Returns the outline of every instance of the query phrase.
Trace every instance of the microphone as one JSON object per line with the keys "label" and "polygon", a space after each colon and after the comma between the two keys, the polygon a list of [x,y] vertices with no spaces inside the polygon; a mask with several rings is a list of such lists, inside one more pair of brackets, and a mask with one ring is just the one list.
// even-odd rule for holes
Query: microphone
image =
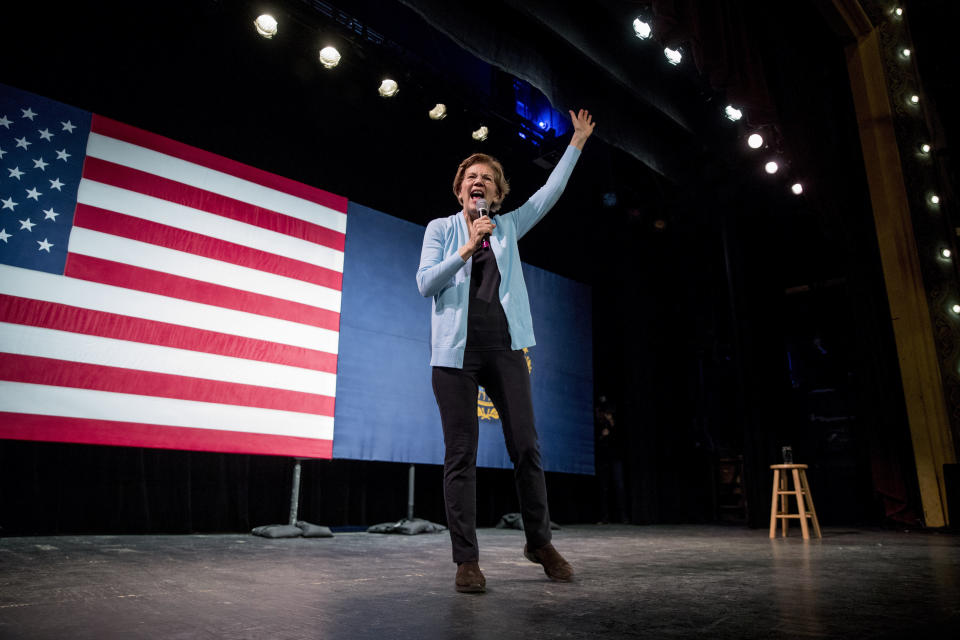
{"label": "microphone", "polygon": [[[489,217],[488,210],[488,205],[485,199],[481,198],[477,200],[476,205],[478,211],[481,217]],[[482,241],[482,248],[489,248],[489,234],[484,234]]]}

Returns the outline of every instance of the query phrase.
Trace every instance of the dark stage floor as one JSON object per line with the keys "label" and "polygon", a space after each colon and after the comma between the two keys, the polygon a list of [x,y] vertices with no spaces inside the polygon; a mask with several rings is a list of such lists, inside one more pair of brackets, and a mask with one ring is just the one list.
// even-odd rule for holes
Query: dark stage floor
{"label": "dark stage floor", "polygon": [[489,584],[485,595],[457,594],[446,533],[407,537],[346,532],[331,539],[268,540],[248,535],[23,537],[0,539],[0,638],[426,638],[483,638],[698,637],[721,638],[819,637],[957,637],[960,632],[960,535],[937,533],[826,529],[822,541],[803,542],[798,536],[770,541],[765,531],[713,526],[573,526],[556,533],[555,543],[577,569],[579,578],[574,584],[554,584],[522,556],[522,533],[488,528],[480,531],[481,563]]}

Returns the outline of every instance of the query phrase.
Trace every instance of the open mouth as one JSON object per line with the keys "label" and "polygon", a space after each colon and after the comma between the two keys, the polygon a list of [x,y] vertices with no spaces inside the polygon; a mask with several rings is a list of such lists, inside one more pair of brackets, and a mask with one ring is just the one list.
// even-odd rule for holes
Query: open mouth
{"label": "open mouth", "polygon": [[478,189],[475,189],[471,191],[470,195],[471,199],[475,201],[484,197],[483,191]]}

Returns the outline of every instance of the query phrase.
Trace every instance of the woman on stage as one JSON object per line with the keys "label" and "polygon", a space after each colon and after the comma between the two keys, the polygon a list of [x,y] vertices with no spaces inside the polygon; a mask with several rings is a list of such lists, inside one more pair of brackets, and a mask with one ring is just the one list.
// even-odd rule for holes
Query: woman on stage
{"label": "woman on stage", "polygon": [[544,186],[519,208],[492,218],[486,212],[497,213],[510,190],[499,161],[485,154],[473,154],[459,165],[452,188],[463,211],[431,221],[426,228],[417,279],[421,295],[432,298],[431,364],[433,368],[432,384],[440,413],[445,444],[444,491],[447,521],[457,570],[454,587],[460,592],[485,592],[485,578],[480,569],[476,529],[476,463],[479,429],[477,411],[478,386],[483,386],[500,414],[507,450],[512,461],[526,540],[524,557],[542,565],[548,578],[565,583],[573,579],[573,569],[552,545],[546,489],[534,419],[528,369],[521,349],[535,345],[529,302],[523,277],[517,243],[554,205],[561,194],[585,144],[595,128],[591,115],[584,109],[570,115],[574,131],[568,147]]}

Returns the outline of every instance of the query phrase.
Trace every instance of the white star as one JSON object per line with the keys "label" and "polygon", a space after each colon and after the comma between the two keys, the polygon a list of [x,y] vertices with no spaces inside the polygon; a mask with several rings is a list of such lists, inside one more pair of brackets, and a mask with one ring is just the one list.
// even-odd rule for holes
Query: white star
{"label": "white star", "polygon": [[33,199],[38,202],[39,201],[39,197],[41,194],[35,187],[29,190],[26,190],[28,199]]}
{"label": "white star", "polygon": [[32,221],[28,218],[24,220],[19,220],[21,225],[20,230],[26,229],[32,232],[32,227],[37,225],[36,223],[32,223]]}
{"label": "white star", "polygon": [[75,126],[69,120],[65,122],[61,122],[64,131],[69,131],[67,132],[72,133]]}
{"label": "white star", "polygon": [[54,189],[55,189],[62,192],[62,191],[61,187],[65,185],[61,181],[60,183],[59,178],[57,178],[53,180],[49,180],[51,187],[49,188]]}
{"label": "white star", "polygon": [[9,174],[8,178],[15,178],[19,180],[22,175],[24,175],[24,172],[20,171],[18,167],[11,168],[13,169],[8,168]]}
{"label": "white star", "polygon": [[60,215],[51,207],[51,208],[42,212],[46,214],[45,216],[45,220],[47,219],[56,220],[56,216]]}
{"label": "white star", "polygon": [[50,253],[50,247],[55,246],[48,242],[46,238],[42,241],[38,241],[39,246],[40,245],[38,250],[43,251]]}
{"label": "white star", "polygon": [[0,148],[0,158],[2,158],[7,152]]}
{"label": "white star", "polygon": [[1,117],[0,118],[0,126],[4,126],[7,129],[9,129],[9,126],[12,122],[5,115]]}
{"label": "white star", "polygon": [[26,140],[25,135],[24,137],[17,139],[15,139],[17,143],[16,147],[21,147],[26,150],[31,143]]}
{"label": "white star", "polygon": [[53,134],[47,129],[39,130],[38,131],[40,138],[48,141],[52,141]]}
{"label": "white star", "polygon": [[5,243],[7,243],[7,239],[12,236],[6,232],[4,227],[4,229],[0,229],[0,240],[1,240]]}
{"label": "white star", "polygon": [[22,116],[23,118],[27,118],[31,120],[32,121],[37,114],[36,113],[32,111],[32,109],[28,107],[27,109],[21,109],[23,115]]}
{"label": "white star", "polygon": [[44,161],[42,157],[41,158],[33,160],[34,164],[35,164],[34,168],[38,168],[45,171],[45,167],[49,164],[45,162]]}
{"label": "white star", "polygon": [[68,153],[67,152],[65,148],[63,150],[57,151],[56,150],[58,160],[62,160],[67,161],[67,159],[72,155]]}
{"label": "white star", "polygon": [[14,212],[14,207],[18,205],[19,203],[13,201],[11,196],[4,200],[0,200],[3,204],[2,209],[9,209]]}

